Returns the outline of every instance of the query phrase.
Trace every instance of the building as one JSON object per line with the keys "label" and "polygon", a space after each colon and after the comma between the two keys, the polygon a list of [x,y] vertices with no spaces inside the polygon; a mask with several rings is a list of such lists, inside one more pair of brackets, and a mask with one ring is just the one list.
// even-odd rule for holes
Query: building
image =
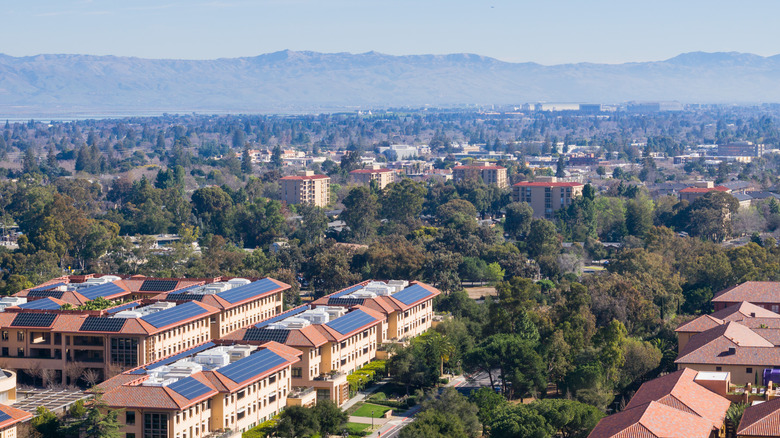
{"label": "building", "polygon": [[702,315],[690,321],[679,326],[676,330],[678,338],[678,352],[683,350],[692,336],[723,324],[733,321],[738,322],[746,326],[758,330],[761,326],[780,325],[780,314],[767,310],[764,308],[748,302],[741,302],[717,311],[708,315]]}
{"label": "building", "polygon": [[582,183],[570,182],[558,182],[556,178],[552,177],[546,178],[538,178],[533,182],[520,182],[514,185],[512,194],[514,202],[526,202],[531,206],[534,212],[534,217],[551,219],[557,210],[566,207],[571,204],[576,197],[581,196],[584,186]]}
{"label": "building", "polygon": [[381,343],[412,338],[428,330],[432,326],[433,310],[433,299],[440,294],[440,290],[421,282],[414,282],[410,283],[402,280],[391,280],[386,282],[374,281],[363,282],[319,299],[311,303],[316,306],[344,306],[361,305],[381,313],[387,318],[387,329],[385,335],[380,339]]}
{"label": "building", "polygon": [[737,438],[751,438],[780,437],[780,401],[780,397],[775,399],[752,405],[746,408],[742,416],[737,431]]}
{"label": "building", "polygon": [[452,168],[454,181],[456,182],[468,179],[474,179],[481,178],[484,183],[490,185],[495,185],[501,188],[508,188],[507,169],[501,166],[493,165],[472,165],[470,166],[456,166]]}
{"label": "building", "polygon": [[316,175],[311,171],[305,171],[304,175],[292,176],[287,176],[280,179],[281,187],[281,195],[282,201],[288,204],[308,204],[320,207],[326,207],[330,202],[330,178],[325,175]]}
{"label": "building", "polygon": [[362,185],[370,185],[373,180],[377,182],[379,189],[382,189],[391,183],[395,181],[395,172],[390,169],[377,167],[370,169],[359,169],[351,171],[350,175],[353,181]]}
{"label": "building", "polygon": [[728,288],[716,293],[711,300],[716,311],[744,302],[749,302],[775,313],[780,313],[780,282],[760,281],[748,281],[739,285]]}
{"label": "building", "polygon": [[680,190],[678,194],[681,201],[685,200],[690,203],[702,196],[711,192],[719,192],[732,193],[729,188],[722,186],[715,186],[713,182],[709,181],[695,183],[693,186]]}
{"label": "building", "polygon": [[190,438],[206,436],[223,431],[242,433],[271,418],[283,410],[291,389],[291,366],[300,361],[301,351],[273,342],[267,342],[261,346],[243,345],[217,345],[210,342],[201,344],[182,353],[121,374],[99,385],[98,389],[109,408],[122,409],[119,420],[122,425],[120,432],[126,437],[169,438]]}
{"label": "building", "polygon": [[[116,302],[115,306],[102,310],[62,310],[65,295],[69,293],[90,299],[132,296],[134,292],[123,289],[128,283],[124,280],[111,281],[84,287],[84,283],[47,284],[23,291],[25,303],[7,307],[0,314],[0,357],[7,367],[24,373],[37,375],[47,382],[74,384],[80,379],[86,381],[101,381],[126,369],[186,350],[194,345],[219,338],[239,328],[279,314],[282,310],[283,294],[290,286],[269,278],[254,281],[241,278],[221,278],[195,281],[184,279],[133,279],[145,293],[156,293],[153,298]],[[187,284],[195,282],[189,287],[162,293],[158,291],[179,283]],[[66,289],[76,286],[78,292]],[[64,281],[74,280],[63,276]]]}
{"label": "building", "polygon": [[632,438],[636,437],[651,438],[712,438],[725,436],[725,421],[726,413],[731,403],[728,399],[708,389],[711,379],[720,379],[719,375],[708,375],[714,373],[701,373],[688,369],[683,369],[644,383],[635,394],[624,410],[602,419],[590,434],[588,438]]}
{"label": "building", "polygon": [[397,145],[377,147],[378,153],[386,155],[390,161],[405,160],[422,155],[426,153],[430,153],[430,149],[426,147],[419,148],[411,145],[402,145]]}
{"label": "building", "polygon": [[718,144],[718,156],[749,157],[760,157],[764,155],[765,147],[763,144],[754,144],[748,141],[740,141],[724,144]]}
{"label": "building", "polygon": [[33,416],[31,413],[9,406],[0,403],[0,438],[17,438],[17,424],[30,420]]}

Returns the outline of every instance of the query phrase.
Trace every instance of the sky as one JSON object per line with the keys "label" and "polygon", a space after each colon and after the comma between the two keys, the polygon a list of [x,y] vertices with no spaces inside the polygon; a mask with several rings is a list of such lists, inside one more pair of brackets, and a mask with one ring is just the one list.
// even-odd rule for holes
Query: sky
{"label": "sky", "polygon": [[251,0],[179,1],[153,0],[0,0],[0,53],[15,56],[62,53],[184,59],[205,59],[245,57],[283,50],[360,53],[374,51],[394,55],[472,53],[511,62],[537,62],[545,65],[582,62],[615,63],[664,60],[689,51],[736,51],[768,56],[780,54],[780,26],[776,26],[780,10],[780,1],[664,0],[643,1],[631,0]]}

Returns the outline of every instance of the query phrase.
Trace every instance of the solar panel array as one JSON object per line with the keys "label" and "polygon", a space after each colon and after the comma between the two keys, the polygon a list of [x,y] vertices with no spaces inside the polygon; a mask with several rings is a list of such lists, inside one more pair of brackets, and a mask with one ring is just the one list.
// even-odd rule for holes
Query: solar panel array
{"label": "solar panel array", "polygon": [[107,332],[117,332],[121,331],[124,325],[127,320],[124,318],[111,318],[90,316],[85,319],[80,328],[80,331]]}
{"label": "solar panel array", "polygon": [[215,346],[214,342],[209,342],[192,348],[181,353],[175,355],[150,364],[143,368],[132,372],[132,374],[145,374],[146,370],[151,370],[163,366],[168,365],[179,360],[196,354],[207,349]]}
{"label": "solar panel array", "polygon": [[4,422],[11,419],[13,418],[8,414],[6,412],[0,411],[0,422]]}
{"label": "solar panel array", "polygon": [[284,364],[287,360],[270,350],[266,349],[257,352],[221,368],[216,371],[236,383],[240,383],[262,374],[277,366]]}
{"label": "solar panel array", "polygon": [[290,330],[286,329],[249,328],[245,333],[243,340],[248,341],[274,341],[283,344],[286,342],[289,336]]}
{"label": "solar panel array", "polygon": [[77,290],[79,291],[77,292],[84,296],[90,300],[93,300],[99,297],[104,297],[114,295],[125,291],[117,285],[113,283],[108,283],[99,285],[93,286]]}
{"label": "solar panel array", "polygon": [[298,314],[310,309],[311,306],[305,305],[287,311],[280,314],[276,316],[260,322],[255,325],[256,328],[262,328],[268,325]]}
{"label": "solar panel array", "polygon": [[179,380],[167,386],[169,388],[189,400],[192,400],[213,390],[209,387],[191,376]]}
{"label": "solar panel array", "polygon": [[65,285],[67,283],[59,282],[57,283],[51,284],[38,287],[31,289],[31,291],[48,291],[57,287]]}
{"label": "solar panel array", "polygon": [[376,321],[374,317],[358,309],[350,312],[345,315],[335,319],[325,324],[328,326],[340,333],[340,334],[345,335],[370,323]]}
{"label": "solar panel array", "polygon": [[346,306],[363,305],[366,299],[360,298],[355,298],[345,297],[347,298],[338,297],[334,298],[332,297],[328,299],[327,304],[335,306]]}
{"label": "solar panel array", "polygon": [[218,296],[233,304],[280,288],[280,286],[268,278],[263,279],[216,294]]}
{"label": "solar panel array", "polygon": [[330,296],[330,298],[337,298],[346,295],[364,288],[364,286],[360,285],[355,285],[344,290],[337,292]]}
{"label": "solar panel array", "polygon": [[57,310],[60,309],[61,305],[49,298],[42,299],[31,301],[19,305],[20,308],[25,309],[53,310]]}
{"label": "solar panel array", "polygon": [[166,296],[166,300],[175,301],[202,301],[205,296],[201,294],[179,293],[170,293]]}
{"label": "solar panel array", "polygon": [[181,321],[207,313],[207,311],[199,305],[192,302],[177,305],[177,306],[144,316],[141,319],[157,328],[164,327]]}
{"label": "solar panel array", "polygon": [[432,292],[417,284],[404,289],[403,290],[392,295],[392,297],[400,301],[405,305],[409,305],[434,294]]}
{"label": "solar panel array", "polygon": [[46,290],[40,289],[42,290],[33,290],[27,293],[27,297],[52,297],[60,299],[64,295],[65,291],[60,291]]}
{"label": "solar panel array", "polygon": [[122,311],[131,309],[139,306],[141,304],[137,302],[133,302],[121,306],[106,310],[110,314],[112,314],[117,313]]}
{"label": "solar panel array", "polygon": [[172,290],[177,286],[179,280],[163,280],[150,279],[144,280],[139,290],[142,292],[146,291],[151,292],[164,292]]}
{"label": "solar panel array", "polygon": [[10,325],[13,327],[50,327],[53,323],[56,317],[56,314],[38,313],[18,313]]}

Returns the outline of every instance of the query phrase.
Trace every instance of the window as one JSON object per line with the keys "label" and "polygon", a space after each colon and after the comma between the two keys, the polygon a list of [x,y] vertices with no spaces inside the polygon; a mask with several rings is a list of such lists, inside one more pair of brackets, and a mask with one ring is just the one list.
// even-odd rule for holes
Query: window
{"label": "window", "polygon": [[300,378],[302,375],[302,368],[298,367],[293,367],[291,370],[291,377],[294,378]]}
{"label": "window", "polygon": [[126,433],[126,438],[135,438],[135,433]]}
{"label": "window", "polygon": [[20,342],[24,342],[25,336],[23,331],[18,331],[17,334],[17,340]]}
{"label": "window", "polygon": [[722,367],[718,366],[716,367],[716,371],[722,371]]}
{"label": "window", "polygon": [[24,357],[24,348],[18,348],[17,352],[17,356],[20,357]]}
{"label": "window", "polygon": [[751,374],[753,373],[753,369],[749,367],[747,368],[746,369],[746,373]]}
{"label": "window", "polygon": [[133,411],[126,411],[126,424],[129,425],[134,425],[135,423],[135,412]]}
{"label": "window", "polygon": [[2,347],[2,356],[4,357],[8,357],[9,355],[9,351],[8,347]]}
{"label": "window", "polygon": [[9,339],[9,332],[5,330],[3,331],[2,332],[2,340],[4,341],[8,341]]}
{"label": "window", "polygon": [[144,438],[168,438],[168,414],[162,413],[146,413],[144,416]]}

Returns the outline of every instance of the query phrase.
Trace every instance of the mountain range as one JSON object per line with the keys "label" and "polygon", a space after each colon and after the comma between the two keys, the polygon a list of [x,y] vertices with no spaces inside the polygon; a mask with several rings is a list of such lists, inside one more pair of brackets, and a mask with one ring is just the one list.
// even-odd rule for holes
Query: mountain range
{"label": "mountain range", "polygon": [[106,114],[202,113],[248,112],[289,113],[349,110],[368,108],[518,104],[528,102],[565,102],[616,103],[628,101],[678,101],[686,103],[745,103],[780,102],[780,55],[766,57],[743,53],[686,53],[667,60],[618,64],[577,63],[546,66],[534,63],[513,63],[471,54],[394,56],[373,52],[359,54],[283,51],[254,57],[207,60],[178,60],[86,55],[46,55],[15,57],[0,54],[0,116]]}

